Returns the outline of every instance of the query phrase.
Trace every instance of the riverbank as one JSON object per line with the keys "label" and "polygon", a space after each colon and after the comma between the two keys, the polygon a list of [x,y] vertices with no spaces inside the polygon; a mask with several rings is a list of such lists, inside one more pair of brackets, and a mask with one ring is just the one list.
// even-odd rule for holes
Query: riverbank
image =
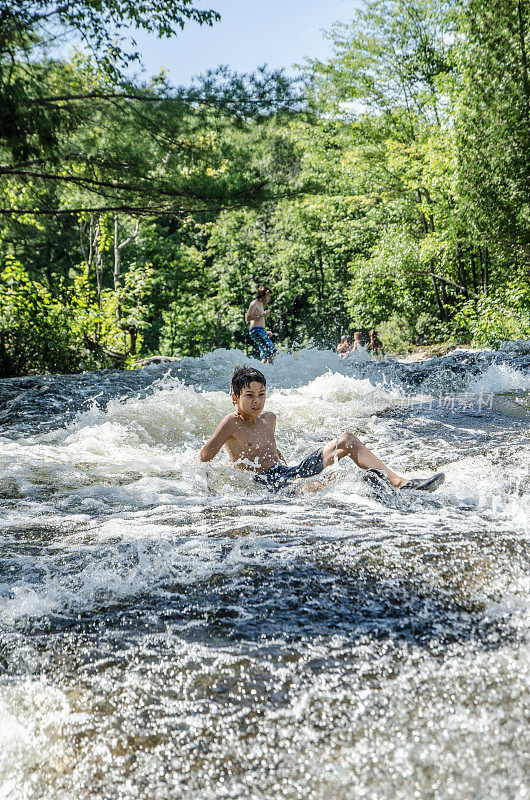
{"label": "riverbank", "polygon": [[435,356],[440,357],[444,356],[457,349],[465,348],[466,349],[474,349],[470,345],[453,341],[446,341],[446,342],[424,345],[413,346],[404,353],[391,353],[391,355],[395,355],[401,359],[410,362],[414,362],[427,360]]}
{"label": "riverbank", "polygon": [[[399,352],[388,352],[388,355],[398,357],[400,360],[408,362],[416,362],[428,360],[435,356],[440,357],[444,356],[457,349],[463,348],[470,349],[468,345],[451,341],[447,341],[441,343],[426,345],[412,347],[403,353]],[[149,366],[175,362],[179,361],[180,357],[175,357],[156,355],[140,360],[132,364],[132,369],[141,369]]]}

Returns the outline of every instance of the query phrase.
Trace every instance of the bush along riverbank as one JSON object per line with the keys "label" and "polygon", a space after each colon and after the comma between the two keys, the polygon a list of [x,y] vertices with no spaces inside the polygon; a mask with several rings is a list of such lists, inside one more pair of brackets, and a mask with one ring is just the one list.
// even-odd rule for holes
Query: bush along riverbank
{"label": "bush along riverbank", "polygon": [[[79,280],[57,297],[42,283],[31,278],[21,266],[11,264],[0,277],[0,377],[45,373],[75,373],[86,370],[130,367],[140,361],[153,356],[175,357],[200,354],[220,347],[241,349],[248,356],[254,355],[243,318],[244,307],[224,305],[222,313],[215,311],[216,298],[208,298],[202,307],[199,301],[186,317],[186,340],[182,325],[174,324],[173,339],[162,334],[167,315],[164,310],[155,311],[152,304],[155,280],[151,272],[150,277],[153,286],[128,282],[130,294],[124,291],[120,294],[121,316],[117,315],[116,295],[112,289],[103,290],[100,304],[86,280]],[[393,311],[387,319],[380,308],[374,316],[386,353],[401,355],[422,350],[440,355],[457,346],[496,347],[504,340],[530,339],[530,316],[528,312],[528,287],[512,287],[508,298],[506,289],[479,301],[470,300],[456,308],[451,319],[442,322],[430,313],[402,316]],[[275,341],[280,348],[288,350],[311,346],[334,348],[341,335],[357,329],[368,330],[342,310],[339,326],[336,316],[316,305],[299,309],[300,319],[288,315],[295,313],[291,293],[279,284],[270,308]],[[307,316],[313,322],[317,335],[309,336]],[[175,315],[184,315],[184,309],[174,310]],[[247,297],[252,296],[249,285]]]}

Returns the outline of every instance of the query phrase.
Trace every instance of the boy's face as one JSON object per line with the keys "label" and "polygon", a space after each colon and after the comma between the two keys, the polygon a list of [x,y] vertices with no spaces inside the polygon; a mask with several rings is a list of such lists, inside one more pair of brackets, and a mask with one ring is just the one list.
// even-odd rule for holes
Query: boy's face
{"label": "boy's face", "polygon": [[266,398],[266,389],[264,385],[257,381],[252,381],[249,386],[244,386],[239,397],[232,395],[233,400],[237,407],[239,413],[243,416],[249,417],[257,419],[263,410]]}

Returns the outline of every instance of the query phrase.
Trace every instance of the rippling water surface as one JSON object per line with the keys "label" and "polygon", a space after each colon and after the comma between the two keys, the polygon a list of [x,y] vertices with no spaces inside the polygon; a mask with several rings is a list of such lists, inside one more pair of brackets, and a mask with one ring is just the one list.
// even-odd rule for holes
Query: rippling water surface
{"label": "rippling water surface", "polygon": [[0,380],[0,798],[138,800],[243,798],[305,800],[528,799],[530,736],[528,695],[530,447],[530,351],[506,348],[498,352],[459,352],[423,363],[373,362],[364,355],[341,361],[333,353],[314,350],[280,356],[267,373],[269,408],[278,414],[278,446],[291,462],[344,430],[352,430],[395,469],[409,476],[444,470],[447,482],[434,494],[373,496],[348,458],[328,471],[329,482],[320,494],[270,495],[221,455],[207,467],[198,461],[198,449],[231,405],[227,390],[234,364],[245,360],[236,350],[137,371]]}

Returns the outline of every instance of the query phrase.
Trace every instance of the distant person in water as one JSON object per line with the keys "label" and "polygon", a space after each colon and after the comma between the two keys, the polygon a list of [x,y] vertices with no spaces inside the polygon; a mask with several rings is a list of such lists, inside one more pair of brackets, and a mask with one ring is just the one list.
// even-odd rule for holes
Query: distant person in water
{"label": "distant person in water", "polygon": [[365,348],[365,341],[363,335],[361,331],[354,331],[354,341],[350,351],[351,352]]}
{"label": "distant person in water", "polygon": [[[266,398],[266,378],[260,371],[248,366],[236,366],[231,381],[232,401],[236,410],[225,416],[200,452],[201,461],[207,462],[214,458],[224,445],[235,466],[252,472],[256,482],[275,492],[292,484],[299,479],[317,475],[337,460],[348,456],[361,468],[366,470],[378,479],[387,479],[394,488],[434,491],[444,480],[443,472],[426,479],[407,480],[390,469],[376,456],[351,432],[347,432],[321,446],[298,464],[289,467],[277,447],[275,439],[276,414],[264,410]],[[306,490],[313,491],[323,488],[321,484],[305,484]]]}
{"label": "distant person in water", "polygon": [[274,357],[277,353],[277,350],[270,338],[270,332],[265,329],[265,317],[271,312],[263,307],[269,304],[272,296],[271,290],[266,286],[259,286],[256,297],[250,304],[245,317],[246,320],[249,324],[249,335],[253,342],[258,346],[261,361],[272,365]]}
{"label": "distant person in water", "polygon": [[347,335],[343,335],[339,343],[336,348],[337,353],[340,357],[344,357],[350,350],[350,345],[348,341]]}
{"label": "distant person in water", "polygon": [[367,347],[367,351],[372,353],[373,356],[378,357],[384,357],[384,348],[382,343],[378,336],[376,329],[371,329],[369,332],[370,341]]}

